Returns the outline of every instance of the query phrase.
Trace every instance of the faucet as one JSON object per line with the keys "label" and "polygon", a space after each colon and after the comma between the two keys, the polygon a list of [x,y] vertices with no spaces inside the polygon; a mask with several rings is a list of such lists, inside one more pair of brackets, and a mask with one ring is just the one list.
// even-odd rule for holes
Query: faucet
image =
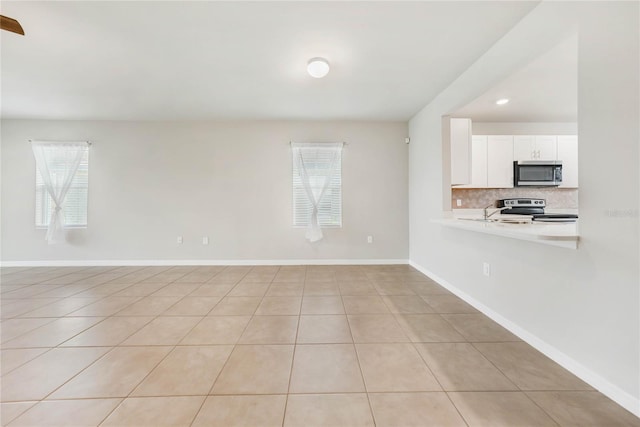
{"label": "faucet", "polygon": [[495,203],[492,203],[484,208],[483,211],[483,219],[486,220],[487,220],[492,216],[498,212],[500,212],[506,208],[502,207],[504,208],[496,208],[498,209],[489,214],[488,211],[489,208],[494,207],[495,207]]}

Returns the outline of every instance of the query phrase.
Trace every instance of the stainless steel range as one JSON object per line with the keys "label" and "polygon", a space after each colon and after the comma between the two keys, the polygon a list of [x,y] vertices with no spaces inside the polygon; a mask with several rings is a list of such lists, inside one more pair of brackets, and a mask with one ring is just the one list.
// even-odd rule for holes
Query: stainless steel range
{"label": "stainless steel range", "polygon": [[510,198],[508,199],[502,199],[498,200],[497,205],[498,208],[503,208],[501,214],[512,214],[527,215],[544,214],[544,209],[546,205],[545,199],[521,198]]}

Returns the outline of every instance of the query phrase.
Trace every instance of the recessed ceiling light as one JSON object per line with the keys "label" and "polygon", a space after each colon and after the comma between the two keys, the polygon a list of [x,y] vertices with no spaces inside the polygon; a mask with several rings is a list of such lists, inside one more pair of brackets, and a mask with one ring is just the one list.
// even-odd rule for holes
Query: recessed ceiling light
{"label": "recessed ceiling light", "polygon": [[498,99],[496,102],[497,105],[504,105],[508,103],[509,101],[509,99],[505,98],[501,98],[503,99]]}
{"label": "recessed ceiling light", "polygon": [[330,67],[328,62],[325,58],[317,57],[309,60],[307,67],[307,70],[310,75],[315,78],[321,78],[327,75],[329,71]]}

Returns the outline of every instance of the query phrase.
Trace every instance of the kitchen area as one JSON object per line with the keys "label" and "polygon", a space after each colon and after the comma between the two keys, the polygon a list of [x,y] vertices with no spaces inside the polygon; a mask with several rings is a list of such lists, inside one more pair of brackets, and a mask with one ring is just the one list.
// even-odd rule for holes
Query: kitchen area
{"label": "kitchen area", "polygon": [[[443,159],[445,173],[450,174],[450,187],[444,189],[450,200],[445,196],[444,204],[445,218],[435,221],[447,226],[575,249],[579,240],[578,229],[579,208],[578,192],[579,186],[577,116],[577,50],[575,38],[569,38],[475,100],[443,119],[443,147],[450,147]],[[548,101],[553,93],[553,102]]]}
{"label": "kitchen area", "polygon": [[[524,61],[518,61],[517,48],[527,49],[540,40],[548,41],[541,30],[534,36],[523,30],[517,39],[506,39],[504,49],[492,49],[486,60],[475,63],[475,72],[462,75],[440,99],[410,124],[413,161],[411,165],[411,261],[442,283],[450,285],[450,290],[551,359],[556,361],[619,404],[638,415],[639,333],[639,272],[638,111],[638,80],[637,40],[617,30],[625,25],[625,10],[608,22],[604,8],[592,8],[589,22],[579,22],[579,52],[575,43],[568,53],[541,64],[528,78],[500,84],[561,43],[569,29],[558,27],[558,37],[543,46],[537,46]],[[493,187],[488,180],[500,177],[492,166],[482,188],[467,188],[471,181],[452,185],[452,168],[456,152],[451,150],[451,118],[471,119],[471,137],[508,136],[513,140],[522,136],[544,143],[545,136],[555,136],[557,161],[559,137],[575,136],[578,163],[577,186],[520,187],[511,182]],[[527,218],[530,222],[522,224],[483,220],[483,208],[489,206],[488,214],[499,210],[497,201],[510,198],[520,200],[545,199],[545,214],[568,212],[578,215],[577,222],[542,222]],[[579,57],[578,66],[567,64],[572,74],[564,80],[559,60]],[[565,422],[583,425],[615,425],[613,421],[586,419]],[[550,14],[537,23],[523,21],[529,29],[540,28],[558,15]],[[508,357],[514,370],[528,363],[524,357]],[[545,148],[528,148],[530,162]],[[510,69],[499,71],[498,61],[509,61]],[[563,158],[563,185],[570,170]],[[493,214],[488,220],[508,218],[500,211]],[[487,79],[480,79],[481,72],[497,71]],[[559,404],[561,392],[555,392],[553,404]],[[552,76],[564,83],[552,84]],[[540,6],[559,6],[545,1]],[[590,409],[581,409],[580,416],[587,414]],[[518,160],[513,154],[507,163]],[[612,22],[608,28],[599,23]],[[506,105],[496,103],[508,98]]]}
{"label": "kitchen area", "polygon": [[443,225],[570,248],[576,248],[578,240],[578,135],[476,135],[472,133],[472,120],[464,118],[451,118],[450,122],[451,164],[451,218],[443,220]]}

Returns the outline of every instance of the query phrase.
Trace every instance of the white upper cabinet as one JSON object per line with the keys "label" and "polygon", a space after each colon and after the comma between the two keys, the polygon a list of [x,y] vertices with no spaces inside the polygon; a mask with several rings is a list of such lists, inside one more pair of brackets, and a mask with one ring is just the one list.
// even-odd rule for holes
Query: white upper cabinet
{"label": "white upper cabinet", "polygon": [[470,184],[457,186],[457,188],[487,188],[487,136],[479,135],[472,136],[471,149],[471,180]]}
{"label": "white upper cabinet", "polygon": [[557,136],[538,135],[534,136],[530,135],[518,135],[513,137],[514,139],[514,155],[513,160],[521,161],[528,160],[556,160],[557,146]]}
{"label": "white upper cabinet", "polygon": [[497,136],[475,135],[472,138],[472,157],[471,180],[470,184],[457,186],[456,188],[509,188],[513,187],[513,136]]}
{"label": "white upper cabinet", "polygon": [[535,149],[537,156],[536,160],[556,160],[557,152],[557,136],[535,136]]}
{"label": "white upper cabinet", "polygon": [[[455,188],[514,188],[513,177],[513,160],[561,160],[563,164],[563,183],[558,187],[563,188],[578,188],[578,138],[574,135],[561,136],[503,135],[472,135],[471,140],[470,154],[461,154],[462,161],[452,158],[452,173],[456,162],[463,163],[469,156],[472,162],[468,165],[469,181],[465,184],[458,184]],[[458,136],[464,140],[464,127],[460,125]],[[454,134],[452,122],[452,139]]]}
{"label": "white upper cabinet", "polygon": [[574,135],[569,135],[567,136],[557,136],[557,160],[561,160],[563,164],[563,178],[562,183],[559,188],[578,188],[578,138]]}
{"label": "white upper cabinet", "polygon": [[510,188],[514,186],[513,179],[513,163],[514,149],[513,136],[507,135],[492,135],[487,137],[487,188]]}
{"label": "white upper cabinet", "polygon": [[462,118],[450,118],[450,136],[451,158],[451,185],[457,185],[470,184],[471,180],[471,171],[472,167],[471,158],[472,154],[471,143],[472,124],[470,119]]}
{"label": "white upper cabinet", "polygon": [[512,160],[518,160],[516,161],[525,160],[534,160],[535,151],[535,137],[527,135],[517,135],[513,137],[514,156]]}

